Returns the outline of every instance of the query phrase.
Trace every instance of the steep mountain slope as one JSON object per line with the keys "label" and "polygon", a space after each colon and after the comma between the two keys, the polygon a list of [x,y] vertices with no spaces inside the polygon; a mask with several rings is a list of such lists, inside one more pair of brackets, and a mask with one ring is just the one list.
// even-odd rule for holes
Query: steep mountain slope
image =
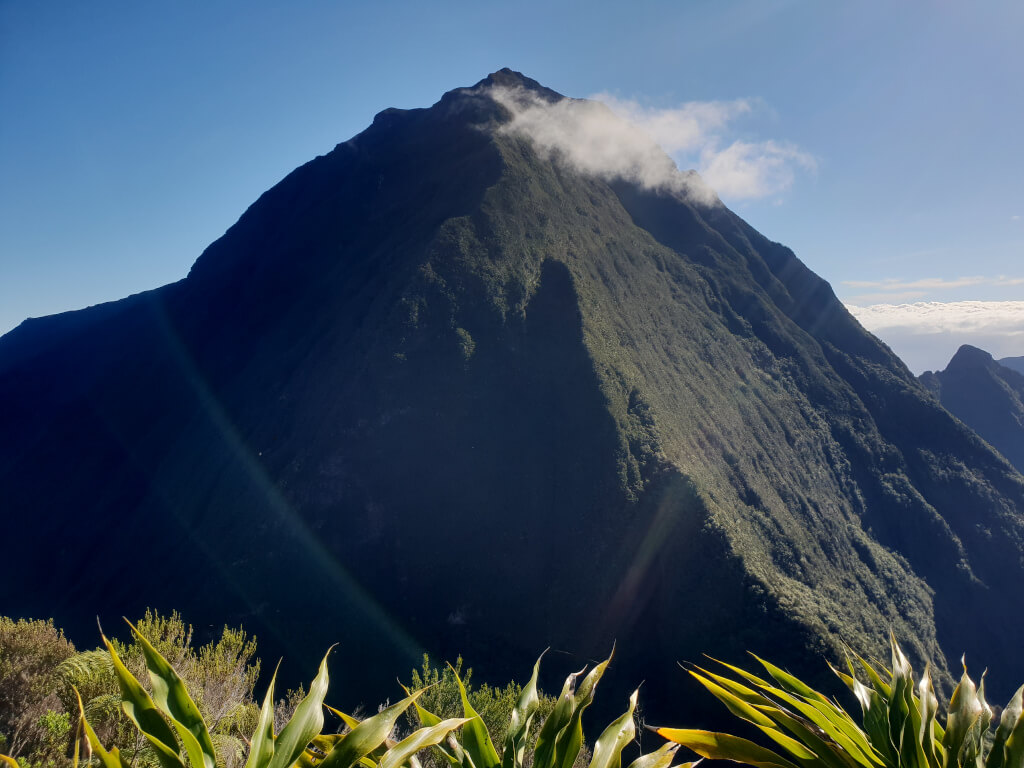
{"label": "steep mountain slope", "polygon": [[1019,471],[1024,472],[1024,375],[995,361],[989,353],[969,345],[962,345],[945,370],[940,372],[927,372],[920,377],[923,384],[938,397],[943,406],[974,430],[1007,458]]}
{"label": "steep mountain slope", "polygon": [[1003,358],[997,361],[998,363],[1019,373],[1024,374],[1024,356],[1020,357],[1011,357]]}
{"label": "steep mountain slope", "polygon": [[521,673],[548,644],[594,658],[619,639],[619,671],[633,683],[645,676],[649,712],[677,715],[691,698],[673,662],[706,652],[734,659],[750,648],[817,679],[829,674],[809,651],[836,654],[841,638],[860,649],[880,648],[891,626],[916,654],[948,670],[963,651],[990,666],[996,683],[1024,678],[1017,641],[1024,598],[1012,585],[1024,575],[1024,478],[935,402],[891,352],[861,328],[820,278],[719,204],[577,173],[502,127],[510,113],[490,96],[495,86],[523,88],[552,103],[562,97],[506,69],[470,89],[453,90],[430,109],[383,111],[365,132],[297,170],[260,198],[178,283],[101,307],[27,322],[0,340],[0,493],[10,542],[0,600],[7,613],[55,616],[76,633],[88,633],[98,609],[111,618],[150,605],[183,608],[196,622],[241,621],[261,635],[263,647],[306,670],[329,643],[341,640],[347,660],[339,688],[388,695],[391,675],[413,663],[422,648],[484,660],[495,675]]}

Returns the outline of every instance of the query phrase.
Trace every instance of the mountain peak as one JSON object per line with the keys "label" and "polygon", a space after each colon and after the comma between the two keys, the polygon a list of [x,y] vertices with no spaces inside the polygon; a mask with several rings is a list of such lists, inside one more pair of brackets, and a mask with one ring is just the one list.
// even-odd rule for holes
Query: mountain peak
{"label": "mountain peak", "polygon": [[565,99],[563,95],[542,85],[537,81],[509,68],[501,68],[471,86],[456,88],[447,92],[430,109],[414,109],[386,108],[374,117],[373,123],[375,127],[390,126],[410,115],[421,115],[425,113],[449,117],[457,115],[471,123],[485,123],[492,120],[504,121],[508,114],[490,96],[493,89],[527,92],[547,102],[551,103]]}
{"label": "mountain peak", "polygon": [[438,104],[451,109],[453,105],[464,104],[467,99],[475,101],[482,96],[488,96],[491,89],[504,89],[516,91],[526,91],[548,102],[560,101],[566,97],[517,71],[507,68],[503,68],[492,73],[472,86],[454,89],[444,94]]}
{"label": "mountain peak", "polygon": [[520,88],[535,92],[545,97],[549,100],[559,100],[565,97],[561,94],[544,86],[537,81],[519,72],[506,67],[492,73],[475,85],[472,90],[491,87]]}
{"label": "mountain peak", "polygon": [[947,370],[953,370],[986,366],[994,362],[991,354],[979,348],[965,344],[960,347],[947,366]]}
{"label": "mountain peak", "polygon": [[[650,160],[646,143],[611,167],[569,163],[500,128],[516,117],[503,95],[528,109],[544,101],[602,119],[604,107],[568,100],[517,72],[501,70],[425,109],[386,110],[360,135],[295,170],[266,193],[198,259],[188,279],[130,301],[44,324],[48,344],[0,344],[0,402],[14,404],[0,421],[0,487],[7,540],[0,603],[9,615],[52,615],[87,638],[97,609],[129,615],[150,605],[182,606],[199,627],[229,618],[264,638],[264,654],[314,662],[345,626],[369,626],[375,639],[342,674],[344,687],[384,698],[383,671],[415,667],[424,648],[495,658],[492,675],[512,675],[547,644],[595,657],[618,638],[627,652],[617,662],[622,681],[709,651],[734,661],[750,650],[812,677],[810,648],[842,657],[840,635],[881,653],[890,626],[951,685],[945,654],[987,658],[997,679],[1024,675],[1024,659],[998,640],[1019,637],[1024,607],[1024,520],[1024,479],[913,383],[907,370],[845,311],[826,282],[721,205],[696,206],[676,189],[642,184],[630,165]],[[124,552],[137,552],[158,536],[165,556],[126,578]],[[667,678],[647,688],[649,707],[687,699]],[[677,179],[670,157],[658,155],[658,179]],[[499,634],[489,631],[510,614],[518,620]],[[308,632],[287,631],[312,614]],[[609,154],[623,156],[626,142],[612,142]]]}

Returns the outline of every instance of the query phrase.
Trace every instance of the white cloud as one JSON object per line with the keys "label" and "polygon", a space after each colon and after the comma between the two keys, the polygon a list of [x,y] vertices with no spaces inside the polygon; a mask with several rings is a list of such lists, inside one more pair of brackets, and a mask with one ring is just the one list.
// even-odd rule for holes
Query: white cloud
{"label": "white cloud", "polygon": [[867,293],[849,297],[846,301],[851,305],[862,306],[880,304],[904,303],[916,301],[925,298],[928,292],[917,290],[907,290],[909,291]]}
{"label": "white cloud", "polygon": [[844,301],[849,304],[861,307],[874,304],[901,305],[907,302],[930,298],[929,294],[967,287],[1008,287],[1024,285],[1024,278],[1001,275],[995,277],[975,276],[966,276],[954,278],[927,278],[912,280],[893,278],[872,281],[862,280],[843,281],[842,285],[854,289],[867,290],[867,292],[855,295],[845,295]]}
{"label": "white cloud", "polygon": [[[556,156],[578,171],[607,178],[631,180],[653,189],[668,189],[705,204],[715,203],[715,191],[730,199],[758,198],[776,194],[792,186],[797,169],[814,170],[815,162],[811,156],[791,145],[774,142],[725,141],[725,133],[731,121],[754,110],[749,100],[686,103],[672,109],[656,109],[601,93],[592,100],[563,99],[552,103],[525,89],[495,88],[490,94],[514,115],[503,130],[528,137],[540,151]],[[692,173],[681,172],[668,152],[696,167],[703,179]]]}
{"label": "white cloud", "polygon": [[1024,355],[1024,301],[972,301],[938,302],[931,301],[906,304],[877,304],[866,306],[847,304],[848,308],[866,329],[877,335],[893,349],[915,373],[943,369],[961,344],[969,344],[984,349],[997,358]]}
{"label": "white cloud", "polygon": [[792,145],[769,141],[757,143],[735,141],[723,150],[711,145],[702,150],[699,171],[707,183],[721,195],[733,199],[766,197],[783,191],[791,187],[798,167],[813,172],[816,168],[816,161],[811,156]]}
{"label": "white cloud", "polygon": [[665,151],[671,154],[686,152],[700,151],[723,129],[733,120],[754,110],[752,102],[748,100],[698,102],[687,102],[675,108],[665,109],[646,107],[633,100],[621,99],[607,93],[599,93],[589,97],[606,105],[616,114],[643,131]]}
{"label": "white cloud", "polygon": [[912,280],[905,280],[897,278],[889,278],[878,281],[843,281],[843,285],[849,286],[853,288],[870,288],[882,291],[930,290],[944,290],[972,286],[1007,286],[1024,285],[1024,277],[1012,277],[1004,275],[994,277],[976,276],[965,276],[951,279],[941,278],[928,278]]}
{"label": "white cloud", "polygon": [[878,304],[870,306],[847,305],[851,312],[869,329],[892,327],[905,327],[919,333],[932,333],[948,331],[972,332],[981,330],[994,331],[1024,336],[1024,301],[973,301],[933,302],[906,304]]}

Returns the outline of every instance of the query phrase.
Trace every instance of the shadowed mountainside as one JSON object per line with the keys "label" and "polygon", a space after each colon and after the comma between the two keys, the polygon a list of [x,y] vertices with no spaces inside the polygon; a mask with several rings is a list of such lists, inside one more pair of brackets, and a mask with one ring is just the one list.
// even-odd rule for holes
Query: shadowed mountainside
{"label": "shadowed mountainside", "polygon": [[1009,357],[1003,358],[997,361],[998,363],[1019,373],[1024,375],[1024,356],[1019,357]]}
{"label": "shadowed mountainside", "polygon": [[922,383],[938,397],[943,406],[971,428],[995,448],[1020,471],[1024,472],[1024,375],[995,361],[989,353],[969,345],[962,345],[943,372],[925,372],[920,378]]}
{"label": "shadowed mountainside", "polygon": [[496,676],[519,676],[546,645],[598,659],[619,639],[618,673],[634,684],[644,676],[648,713],[680,716],[693,692],[673,663],[707,652],[731,661],[751,649],[819,682],[830,676],[816,654],[837,655],[842,639],[861,651],[881,650],[891,627],[914,656],[937,663],[944,681],[964,650],[1001,682],[1024,678],[1018,643],[1024,597],[1014,586],[1024,575],[1024,478],[938,404],[889,350],[859,326],[820,277],[722,206],[575,173],[500,127],[509,113],[488,95],[494,85],[529,88],[549,101],[562,97],[505,69],[470,89],[451,91],[430,109],[384,111],[367,130],[286,176],[203,253],[183,281],[111,304],[26,322],[0,340],[0,488],[9,550],[0,602],[11,615],[52,615],[73,634],[94,632],[94,615],[138,614],[145,605],[181,609],[198,624],[241,621],[302,675],[335,640],[352,662],[336,672],[340,687],[383,699],[393,672],[415,665],[420,651],[484,661]]}

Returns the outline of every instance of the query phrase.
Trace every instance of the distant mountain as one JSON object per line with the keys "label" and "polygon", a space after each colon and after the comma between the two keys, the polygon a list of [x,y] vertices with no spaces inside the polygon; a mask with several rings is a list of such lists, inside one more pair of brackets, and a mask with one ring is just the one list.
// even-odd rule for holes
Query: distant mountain
{"label": "distant mountain", "polygon": [[921,376],[922,383],[937,396],[943,405],[998,450],[1020,471],[1024,472],[1024,375],[994,360],[989,353],[969,345],[963,345],[956,353],[945,370],[940,372],[927,372]]}
{"label": "distant mountain", "polygon": [[544,646],[598,659],[618,639],[617,671],[633,685],[644,677],[648,714],[677,716],[696,700],[674,662],[707,653],[740,661],[752,649],[816,680],[831,678],[819,654],[839,655],[841,642],[881,652],[890,628],[947,681],[961,654],[990,668],[994,686],[1024,679],[1019,640],[1024,621],[1024,477],[935,401],[898,359],[850,316],[825,282],[718,202],[582,173],[506,128],[512,113],[494,98],[495,88],[516,89],[543,104],[564,104],[560,95],[504,69],[474,86],[449,92],[430,109],[386,110],[364,132],[287,175],[200,256],[186,279],[118,302],[27,322],[0,339],[0,489],[6,543],[0,605],[7,614],[54,616],[77,637],[94,638],[96,612],[109,624],[148,605],[179,608],[200,625],[240,621],[260,635],[263,652],[303,675],[332,641],[343,643],[337,690],[384,698],[423,648],[448,657],[459,651],[495,675],[521,675]]}
{"label": "distant mountain", "polygon": [[1008,357],[998,360],[998,363],[1019,373],[1024,374],[1024,356],[1019,357]]}

